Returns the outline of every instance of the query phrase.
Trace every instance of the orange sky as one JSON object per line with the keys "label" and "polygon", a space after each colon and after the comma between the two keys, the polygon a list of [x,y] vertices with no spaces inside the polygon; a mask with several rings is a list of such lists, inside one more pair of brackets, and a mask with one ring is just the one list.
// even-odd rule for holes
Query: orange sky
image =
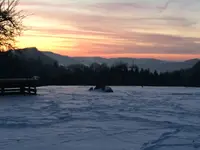
{"label": "orange sky", "polygon": [[24,13],[30,15],[24,20],[24,24],[28,27],[22,36],[17,39],[18,41],[17,45],[21,48],[26,47],[36,47],[40,50],[45,51],[51,51],[65,55],[74,56],[92,56],[115,57],[154,58],[172,60],[184,60],[194,58],[200,58],[200,37],[199,12],[200,2],[197,0],[141,0],[118,0],[117,2],[113,0],[60,0],[55,1],[49,0],[21,0],[19,5],[20,9],[24,10]]}

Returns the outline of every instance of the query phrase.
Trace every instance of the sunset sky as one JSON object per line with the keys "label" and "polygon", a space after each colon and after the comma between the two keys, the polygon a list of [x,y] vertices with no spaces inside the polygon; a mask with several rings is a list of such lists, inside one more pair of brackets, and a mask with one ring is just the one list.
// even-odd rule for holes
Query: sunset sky
{"label": "sunset sky", "polygon": [[184,60],[192,58],[200,58],[200,0],[20,0],[19,8],[23,10],[28,16],[24,21],[24,23],[27,27],[27,29],[19,39],[18,37],[18,46],[22,48],[25,47],[36,47],[40,50],[45,51],[50,51],[71,56],[93,56],[116,57],[154,58],[172,60]]}

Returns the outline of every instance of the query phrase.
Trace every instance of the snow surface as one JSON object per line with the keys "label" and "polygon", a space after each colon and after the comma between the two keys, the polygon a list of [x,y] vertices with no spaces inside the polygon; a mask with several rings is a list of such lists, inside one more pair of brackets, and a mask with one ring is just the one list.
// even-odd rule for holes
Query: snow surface
{"label": "snow surface", "polygon": [[80,87],[42,87],[38,89],[39,96],[10,96],[0,97],[0,150],[42,150],[46,149],[51,150],[137,150],[193,150],[200,149],[200,89],[194,88],[189,88],[137,87],[112,87],[115,93],[89,92],[89,87],[85,86]]}

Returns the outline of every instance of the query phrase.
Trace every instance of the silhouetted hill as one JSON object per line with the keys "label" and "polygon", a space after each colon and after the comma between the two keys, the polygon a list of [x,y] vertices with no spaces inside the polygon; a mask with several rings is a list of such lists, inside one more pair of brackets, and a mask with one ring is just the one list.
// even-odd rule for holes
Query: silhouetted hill
{"label": "silhouetted hill", "polygon": [[110,59],[99,57],[74,57],[64,56],[57,54],[49,52],[44,52],[44,54],[54,59],[60,63],[66,66],[79,63],[89,66],[94,63],[104,64],[102,63],[104,63],[108,65],[109,66],[111,66],[117,63],[122,62],[127,63],[130,67],[133,63],[136,65],[140,68],[147,69],[151,69],[149,70],[153,72],[155,70],[159,72],[171,72],[176,70],[192,68],[191,67],[194,65],[200,60],[198,59],[194,59],[180,62],[166,61],[155,59],[147,59],[125,58],[110,58]]}
{"label": "silhouetted hill", "polygon": [[129,67],[130,66],[134,64],[138,66],[139,68],[148,69],[152,72],[156,70],[158,72],[170,72],[178,70],[191,68],[200,60],[198,59],[193,59],[185,61],[180,62],[166,61],[154,59],[146,59],[126,58],[110,58],[110,59],[99,57],[73,57],[65,56],[58,54],[50,52],[43,52],[34,47],[30,47],[30,48],[21,49],[14,51],[10,51],[21,57],[19,58],[28,59],[38,60],[40,61],[44,64],[53,64],[57,62],[62,65],[67,66],[77,64],[82,64],[88,66],[89,66],[94,63],[103,64],[108,64],[106,65],[111,66],[120,62],[127,63]]}
{"label": "silhouetted hill", "polygon": [[73,57],[74,59],[85,65],[90,65],[94,63],[102,64],[105,63],[110,66],[111,65],[111,61],[108,59],[107,59],[100,57]]}
{"label": "silhouetted hill", "polygon": [[60,65],[68,65],[77,64],[80,62],[76,60],[67,56],[63,56],[52,52],[43,52],[44,54],[53,59],[59,62]]}
{"label": "silhouetted hill", "polygon": [[140,68],[146,69],[150,69],[150,71],[154,71],[155,70],[159,72],[171,72],[176,70],[185,69],[191,68],[191,67],[199,61],[198,59],[194,59],[180,62],[166,61],[155,59],[146,59],[126,58],[112,58],[108,59],[99,57],[74,57],[76,60],[81,62],[84,64],[90,65],[95,62],[96,63],[101,63],[99,64],[105,63],[109,66],[111,66],[117,63],[122,62],[127,63],[129,66],[133,64],[133,63],[139,67]]}
{"label": "silhouetted hill", "polygon": [[49,57],[42,52],[38,50],[38,49],[34,47],[30,47],[30,48],[19,49],[15,50],[11,51],[13,50],[10,50],[11,53],[21,58],[21,59],[32,60],[36,60],[40,61],[44,64],[53,64],[57,61],[55,60],[50,57]]}

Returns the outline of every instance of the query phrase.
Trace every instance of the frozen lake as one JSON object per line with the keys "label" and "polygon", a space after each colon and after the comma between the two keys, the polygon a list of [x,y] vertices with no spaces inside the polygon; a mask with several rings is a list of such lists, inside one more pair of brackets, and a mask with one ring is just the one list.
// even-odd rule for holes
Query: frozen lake
{"label": "frozen lake", "polygon": [[91,92],[87,91],[90,87],[76,87],[42,87],[38,89],[38,96],[12,96],[0,97],[0,150],[90,150],[193,150],[200,149],[200,89],[194,88],[184,88],[132,87],[112,87],[115,93],[105,93]]}

